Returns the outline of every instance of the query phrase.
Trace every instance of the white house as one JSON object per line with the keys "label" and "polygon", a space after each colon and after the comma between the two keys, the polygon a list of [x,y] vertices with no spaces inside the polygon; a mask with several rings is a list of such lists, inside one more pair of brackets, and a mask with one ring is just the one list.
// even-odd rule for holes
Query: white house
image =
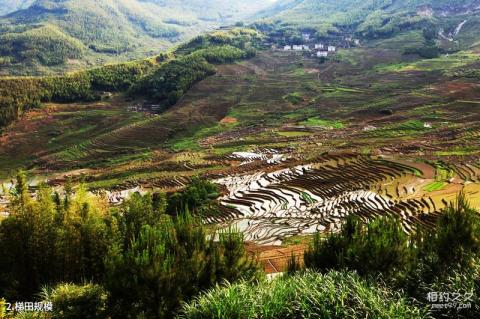
{"label": "white house", "polygon": [[305,41],[309,41],[310,39],[310,34],[306,33],[303,33],[302,36]]}
{"label": "white house", "polygon": [[303,50],[307,50],[308,51],[309,50],[309,46],[307,45],[303,45]]}
{"label": "white house", "polygon": [[324,45],[322,44],[315,44],[315,49],[324,49]]}
{"label": "white house", "polygon": [[288,45],[285,45],[284,47],[284,51],[288,51],[292,50],[292,46]]}
{"label": "white house", "polygon": [[424,124],[424,128],[432,129],[430,128],[432,128],[432,124],[431,123],[425,122]]}
{"label": "white house", "polygon": [[355,39],[354,42],[354,43],[356,46],[360,45],[360,40],[359,39]]}
{"label": "white house", "polygon": [[318,51],[317,53],[317,57],[328,57],[328,52],[326,51]]}
{"label": "white house", "polygon": [[335,52],[336,51],[336,47],[334,46],[328,46],[328,52]]}
{"label": "white house", "polygon": [[301,51],[303,50],[303,46],[301,45],[293,45],[293,47],[292,47],[294,51]]}

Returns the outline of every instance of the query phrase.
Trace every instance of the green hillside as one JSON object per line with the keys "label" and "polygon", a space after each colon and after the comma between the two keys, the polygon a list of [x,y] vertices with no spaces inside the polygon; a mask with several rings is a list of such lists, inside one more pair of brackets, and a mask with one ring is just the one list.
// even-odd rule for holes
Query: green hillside
{"label": "green hillside", "polygon": [[201,1],[119,0],[120,1],[104,0],[65,1],[37,0],[28,9],[15,12],[0,19],[0,63],[2,67],[1,75],[37,75],[74,69],[154,55],[163,50],[181,41],[191,38],[203,31],[239,20],[261,8],[263,4],[252,0],[242,2],[213,0]]}
{"label": "green hillside", "polygon": [[[248,29],[234,29],[226,32],[217,32],[199,37],[181,46],[171,54],[163,54],[154,58],[105,66],[81,71],[63,76],[33,77],[8,77],[0,78],[0,129],[19,117],[26,110],[37,107],[43,102],[53,101],[58,102],[87,101],[100,100],[102,91],[125,91],[130,88],[129,94],[133,96],[145,96],[165,107],[175,104],[179,98],[183,96],[193,84],[215,73],[214,64],[226,63],[251,57],[255,54],[253,46],[261,37],[256,31]],[[55,54],[49,55],[43,55],[41,50],[35,52],[42,61],[50,62],[56,58]],[[81,46],[78,44],[78,52],[68,50],[67,41],[58,47],[65,53],[81,53]],[[45,40],[49,35],[44,35]]]}
{"label": "green hillside", "polygon": [[457,28],[461,22],[467,20],[462,27],[463,31],[473,28],[478,28],[479,1],[471,0],[449,1],[415,0],[400,1],[390,0],[281,0],[269,8],[258,13],[256,17],[267,23],[272,23],[281,28],[297,28],[314,31],[318,37],[326,37],[337,34],[351,33],[366,39],[389,38],[407,30],[431,30],[435,33],[444,29],[445,33],[457,38],[465,47],[476,43],[478,36],[473,38],[470,36],[464,37],[461,33],[455,34]]}
{"label": "green hillside", "polygon": [[2,64],[29,62],[36,60],[45,65],[55,65],[63,63],[68,59],[81,58],[84,54],[86,48],[83,43],[76,39],[63,33],[58,27],[51,25],[44,25],[15,34],[9,33],[0,36],[0,54],[5,57]]}

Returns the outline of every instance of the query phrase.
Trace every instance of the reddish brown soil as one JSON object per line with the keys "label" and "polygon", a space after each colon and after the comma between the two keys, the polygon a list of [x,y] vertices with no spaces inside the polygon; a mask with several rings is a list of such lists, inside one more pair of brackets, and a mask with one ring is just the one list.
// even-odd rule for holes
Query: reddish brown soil
{"label": "reddish brown soil", "polygon": [[305,245],[293,245],[288,247],[270,246],[262,246],[256,245],[252,243],[248,243],[246,246],[247,250],[250,254],[255,255],[257,259],[262,266],[264,270],[267,274],[282,272],[287,271],[288,263],[293,254],[296,258],[301,265],[303,262],[303,257],[306,247]]}
{"label": "reddish brown soil", "polygon": [[228,117],[228,116],[224,118],[219,122],[222,124],[230,124],[237,123],[238,121],[237,119],[233,117]]}
{"label": "reddish brown soil", "polygon": [[480,86],[479,84],[463,82],[444,82],[438,85],[434,88],[442,95],[447,95],[447,96],[459,99],[473,98],[477,98],[480,91]]}

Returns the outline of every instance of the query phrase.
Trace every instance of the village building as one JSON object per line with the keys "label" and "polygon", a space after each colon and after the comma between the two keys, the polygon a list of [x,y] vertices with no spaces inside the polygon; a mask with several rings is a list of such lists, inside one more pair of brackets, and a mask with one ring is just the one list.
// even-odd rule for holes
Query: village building
{"label": "village building", "polygon": [[336,51],[336,47],[334,46],[328,46],[328,52],[335,52]]}
{"label": "village building", "polygon": [[354,42],[354,44],[358,46],[359,44],[360,46],[360,40],[359,39],[355,39]]}
{"label": "village building", "polygon": [[317,53],[317,57],[328,57],[328,52],[326,51],[318,51]]}
{"label": "village building", "polygon": [[301,45],[293,45],[293,47],[292,47],[294,51],[301,51],[303,50],[303,46]]}
{"label": "village building", "polygon": [[292,46],[288,45],[285,45],[284,47],[284,51],[288,51],[292,50]]}
{"label": "village building", "polygon": [[305,41],[309,41],[310,39],[310,34],[306,33],[303,33],[302,36]]}
{"label": "village building", "polygon": [[303,50],[309,50],[309,46],[307,45],[303,45],[302,48],[303,46]]}
{"label": "village building", "polygon": [[324,45],[322,44],[315,44],[315,49],[324,49]]}

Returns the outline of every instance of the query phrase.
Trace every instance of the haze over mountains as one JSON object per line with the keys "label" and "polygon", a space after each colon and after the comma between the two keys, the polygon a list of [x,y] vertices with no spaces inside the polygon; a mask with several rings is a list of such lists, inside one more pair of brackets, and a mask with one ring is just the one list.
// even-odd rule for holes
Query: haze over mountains
{"label": "haze over mountains", "polygon": [[25,1],[7,1],[1,0],[0,7],[4,8],[3,14],[16,8],[23,9],[12,13],[0,19],[0,64],[7,66],[12,73],[20,74],[24,73],[41,74],[51,71],[76,68],[153,55],[169,47],[174,44],[192,37],[204,31],[240,20],[267,6],[269,1],[197,0],[190,1],[182,0],[81,0],[38,0],[31,4]]}
{"label": "haze over mountains", "polygon": [[34,1],[35,0],[3,0],[1,1],[0,2],[0,16],[13,12],[17,10],[24,9],[31,5]]}

